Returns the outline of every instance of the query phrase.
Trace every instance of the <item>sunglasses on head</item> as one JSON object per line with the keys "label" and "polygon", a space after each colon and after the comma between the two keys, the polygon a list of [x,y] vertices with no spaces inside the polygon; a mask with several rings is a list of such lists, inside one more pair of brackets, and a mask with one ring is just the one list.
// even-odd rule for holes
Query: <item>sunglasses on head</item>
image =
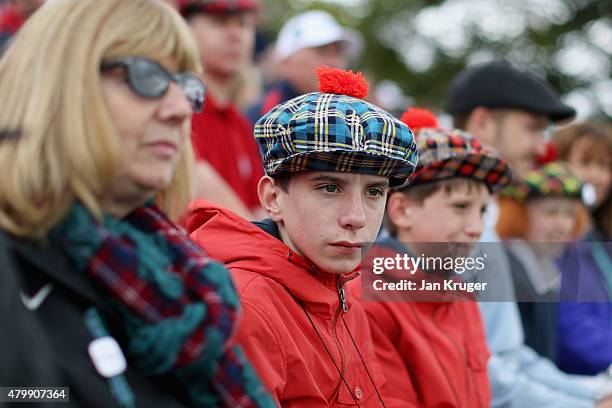
{"label": "sunglasses on head", "polygon": [[205,86],[201,79],[194,74],[189,72],[181,72],[172,74],[165,69],[162,65],[155,61],[144,57],[122,57],[101,62],[101,71],[109,70],[117,67],[121,67],[125,68],[127,81],[131,89],[138,95],[147,99],[155,99],[163,97],[167,92],[172,81],[177,83],[190,103],[194,112],[201,112],[203,107],[205,96]]}

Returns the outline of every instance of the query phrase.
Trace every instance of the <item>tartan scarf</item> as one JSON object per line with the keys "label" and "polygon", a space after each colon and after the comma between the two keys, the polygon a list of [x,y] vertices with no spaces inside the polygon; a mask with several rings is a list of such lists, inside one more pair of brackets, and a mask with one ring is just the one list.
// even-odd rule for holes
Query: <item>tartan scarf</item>
{"label": "tartan scarf", "polygon": [[127,338],[126,352],[138,370],[150,376],[168,374],[175,376],[185,388],[191,404],[197,406],[257,407],[274,407],[273,403],[238,346],[228,347],[227,343],[233,332],[239,308],[239,302],[228,271],[220,264],[210,260],[204,252],[155,205],[151,203],[137,209],[121,220],[106,214],[99,223],[84,206],[77,203],[70,210],[64,220],[50,232],[51,240],[64,252],[80,271],[84,271],[99,289],[110,298],[113,306],[120,314]]}

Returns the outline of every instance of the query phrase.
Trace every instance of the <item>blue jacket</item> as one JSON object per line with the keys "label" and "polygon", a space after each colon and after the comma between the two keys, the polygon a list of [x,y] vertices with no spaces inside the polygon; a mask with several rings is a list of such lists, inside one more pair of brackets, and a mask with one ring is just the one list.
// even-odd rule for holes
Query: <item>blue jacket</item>
{"label": "blue jacket", "polygon": [[[605,277],[603,268],[608,269],[608,273],[612,273],[612,265],[608,264],[607,268],[601,264],[612,261],[612,242],[601,242],[600,237],[595,234],[591,234],[584,240],[571,247],[573,253],[577,255],[580,267],[574,273],[569,269],[564,269],[562,278],[564,291],[561,298],[575,300],[560,302],[559,307],[558,332],[558,364],[564,371],[577,374],[596,374],[607,369],[612,362],[612,300],[607,281]],[[605,254],[594,255],[594,245],[598,245]]]}

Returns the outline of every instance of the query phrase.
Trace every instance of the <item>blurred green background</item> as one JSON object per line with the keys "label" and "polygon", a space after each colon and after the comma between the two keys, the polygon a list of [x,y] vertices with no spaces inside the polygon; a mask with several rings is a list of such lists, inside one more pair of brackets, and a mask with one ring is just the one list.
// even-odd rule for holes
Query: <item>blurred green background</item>
{"label": "blurred green background", "polygon": [[443,1],[395,0],[263,0],[262,26],[272,39],[285,21],[297,12],[315,8],[325,9],[334,14],[343,25],[354,28],[364,36],[365,46],[363,54],[351,67],[363,71],[372,83],[383,83],[388,88],[381,92],[402,91],[404,104],[424,106],[441,112],[450,80],[466,65],[503,58],[519,66],[528,67],[555,87],[566,102],[577,108],[579,119],[588,117],[609,120],[612,116],[612,0],[447,0]]}

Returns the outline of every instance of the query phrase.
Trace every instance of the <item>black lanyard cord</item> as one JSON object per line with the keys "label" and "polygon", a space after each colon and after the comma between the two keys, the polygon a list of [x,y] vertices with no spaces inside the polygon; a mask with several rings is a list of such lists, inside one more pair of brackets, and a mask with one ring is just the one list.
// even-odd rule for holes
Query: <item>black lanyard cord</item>
{"label": "black lanyard cord", "polygon": [[387,408],[386,407],[382,398],[371,375],[367,366],[353,337],[343,316],[342,315],[342,320],[345,327],[359,356],[362,363],[370,380],[383,407],[383,408]]}
{"label": "black lanyard cord", "polygon": [[298,300],[299,303],[304,312],[311,324],[313,328],[320,340],[326,351],[333,363],[349,393],[357,405],[357,407],[360,407],[356,397],[351,390],[344,376],[335,361],[325,342],[316,327],[309,314],[303,304],[301,300]]}

